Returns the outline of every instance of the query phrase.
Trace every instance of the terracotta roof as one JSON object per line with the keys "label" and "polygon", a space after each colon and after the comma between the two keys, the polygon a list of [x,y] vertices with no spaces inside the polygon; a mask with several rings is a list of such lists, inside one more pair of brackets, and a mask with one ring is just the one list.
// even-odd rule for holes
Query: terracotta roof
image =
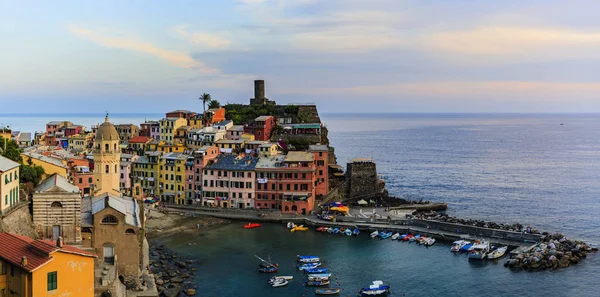
{"label": "terracotta roof", "polygon": [[144,143],[149,142],[147,141],[151,139],[150,137],[142,136],[137,136],[132,138],[127,142],[132,143]]}
{"label": "terracotta roof", "polygon": [[[0,250],[0,258],[1,258],[31,273],[49,262],[53,260],[52,254],[57,251],[76,254],[84,256],[96,257],[96,255],[71,246],[65,246],[62,248],[57,247],[54,242],[46,241],[37,241],[25,236],[2,232],[0,235],[0,240],[3,246]],[[27,265],[22,267],[21,263],[23,255],[27,258]]]}

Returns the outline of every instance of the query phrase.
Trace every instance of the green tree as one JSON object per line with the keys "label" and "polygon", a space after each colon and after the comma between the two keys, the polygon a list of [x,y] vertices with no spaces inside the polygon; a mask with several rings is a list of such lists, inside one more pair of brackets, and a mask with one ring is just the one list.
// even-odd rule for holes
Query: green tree
{"label": "green tree", "polygon": [[216,100],[210,100],[209,105],[208,103],[208,108],[210,109],[219,108],[221,107],[220,103]]}
{"label": "green tree", "polygon": [[6,150],[4,150],[4,143],[5,139],[2,137],[0,137],[0,147],[2,151],[2,156],[9,159],[20,163],[22,159],[20,155],[21,151],[21,150],[16,142],[12,140],[6,140]]}
{"label": "green tree", "polygon": [[43,167],[34,165],[33,166],[25,165],[21,165],[20,174],[20,179],[22,183],[26,183],[30,182],[35,186],[37,186],[41,180],[42,176],[46,173]]}
{"label": "green tree", "polygon": [[204,113],[206,110],[206,104],[210,102],[211,101],[211,97],[210,94],[207,93],[203,93],[199,98],[200,101],[201,99],[203,106]]}

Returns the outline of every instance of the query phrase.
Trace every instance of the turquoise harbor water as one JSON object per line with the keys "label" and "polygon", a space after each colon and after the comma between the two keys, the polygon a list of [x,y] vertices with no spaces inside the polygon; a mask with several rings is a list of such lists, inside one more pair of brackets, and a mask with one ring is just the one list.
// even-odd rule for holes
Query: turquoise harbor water
{"label": "turquoise harbor water", "polygon": [[[446,115],[400,114],[378,115],[325,115],[321,117],[330,130],[329,137],[341,165],[356,157],[374,157],[391,194],[419,200],[445,201],[449,203],[449,213],[456,216],[506,222],[519,222],[552,232],[556,231],[596,244],[600,242],[600,115]],[[370,239],[364,234],[357,238],[338,237],[311,232],[291,234],[283,226],[269,225],[253,230],[242,229],[241,222],[202,233],[200,237],[183,235],[166,239],[167,245],[175,250],[200,261],[196,280],[201,296],[314,296],[314,288],[307,292],[293,266],[296,254],[318,254],[326,260],[326,266],[335,272],[344,290],[342,296],[354,296],[359,288],[377,278],[392,284],[393,296],[491,296],[599,296],[600,255],[593,254],[579,264],[563,270],[531,273],[510,271],[498,263],[470,264],[464,255],[451,255],[448,245],[438,244],[428,249],[411,244]],[[257,274],[254,254],[269,255],[283,267],[280,274],[293,275],[297,278],[287,287],[274,289],[265,284],[269,276]],[[12,122],[15,128],[27,131],[42,130],[47,121],[66,118],[89,126],[99,119],[50,116],[28,118],[0,116],[0,123]],[[113,117],[116,123],[132,122],[138,123],[151,116],[121,115]]]}

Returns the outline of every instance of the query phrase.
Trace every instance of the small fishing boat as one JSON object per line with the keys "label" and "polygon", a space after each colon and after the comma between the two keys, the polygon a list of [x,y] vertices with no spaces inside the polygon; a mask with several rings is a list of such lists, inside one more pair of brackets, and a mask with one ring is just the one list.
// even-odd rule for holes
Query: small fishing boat
{"label": "small fishing boat", "polygon": [[332,234],[339,234],[340,233],[340,229],[336,227],[336,228],[333,229]]}
{"label": "small fishing boat", "polygon": [[489,243],[482,243],[476,244],[471,247],[473,249],[469,252],[468,256],[468,260],[482,260],[486,258],[489,251]]}
{"label": "small fishing boat", "polygon": [[463,240],[453,241],[450,251],[453,252],[459,252],[461,248],[467,244],[470,244],[470,242]]}
{"label": "small fishing boat", "polygon": [[399,233],[396,233],[391,236],[391,240],[396,240],[398,239],[400,235]]}
{"label": "small fishing boat", "polygon": [[318,267],[322,265],[321,264],[320,262],[315,262],[317,263],[311,263],[303,264],[299,266],[298,265],[298,270],[302,270],[313,269]]}
{"label": "small fishing boat", "polygon": [[286,286],[289,282],[288,280],[284,279],[276,279],[272,284],[271,282],[271,286],[275,288],[280,287]]}
{"label": "small fishing boat", "polygon": [[297,260],[299,261],[309,259],[316,259],[314,258],[318,259],[319,257],[320,256],[312,255],[297,255]]}
{"label": "small fishing boat", "polygon": [[297,261],[301,263],[315,263],[320,262],[320,258],[319,257],[315,257],[313,258],[308,258],[298,259]]}
{"label": "small fishing boat", "polygon": [[270,266],[272,267],[262,267],[258,268],[258,272],[263,273],[276,273],[278,271],[278,267],[274,266]]}
{"label": "small fishing boat", "polygon": [[328,227],[330,228],[327,228],[327,233],[332,233],[333,232],[333,228],[332,227]]}
{"label": "small fishing boat", "polygon": [[326,231],[326,227],[322,226],[315,229],[317,230],[315,231],[320,232],[324,232]]}
{"label": "small fishing boat", "polygon": [[272,263],[263,263],[259,264],[259,267],[265,268],[272,267],[278,267],[280,266],[276,263],[270,264]]}
{"label": "small fishing boat", "polygon": [[328,280],[324,281],[307,281],[307,286],[325,286],[330,284],[330,281]]}
{"label": "small fishing boat", "polygon": [[373,284],[368,287],[362,288],[358,293],[362,296],[380,296],[385,295],[390,292],[389,291],[390,286],[388,285],[384,285],[382,281],[373,281]]}
{"label": "small fishing boat", "polygon": [[370,235],[371,238],[375,238],[375,237],[379,236],[379,232],[376,230],[377,231],[373,231]]}
{"label": "small fishing boat", "polygon": [[382,231],[380,232],[379,232],[378,236],[382,237],[384,235],[388,233],[386,231]]}
{"label": "small fishing boat", "polygon": [[418,234],[414,236],[410,238],[409,237],[409,242],[413,242],[420,238],[421,236],[422,235]]}
{"label": "small fishing boat", "polygon": [[404,234],[400,235],[400,236],[398,240],[403,241],[404,241],[404,239],[409,235],[407,234]]}
{"label": "small fishing boat", "polygon": [[307,269],[303,271],[308,274],[318,274],[329,273],[328,269],[324,268],[316,268],[312,269]]}
{"label": "small fishing boat", "polygon": [[411,241],[409,240],[415,236],[412,234],[408,234],[408,235],[404,237],[403,241]]}
{"label": "small fishing boat", "polygon": [[345,233],[346,227],[341,227],[340,229],[340,233]]}
{"label": "small fishing boat", "polygon": [[329,280],[330,277],[319,277],[309,276],[308,279],[310,281],[325,281]]}
{"label": "small fishing boat", "polygon": [[341,293],[339,288],[327,288],[325,289],[316,289],[315,292],[316,295],[333,295]]}
{"label": "small fishing boat", "polygon": [[429,237],[422,241],[422,244],[426,246],[432,246],[435,242],[436,240],[433,238]]}
{"label": "small fishing boat", "polygon": [[288,222],[287,224],[287,228],[290,229],[294,228],[295,226],[296,225],[292,222]]}
{"label": "small fishing boat", "polygon": [[491,260],[498,259],[504,256],[508,248],[507,246],[502,246],[504,247],[500,247],[495,250],[491,252],[487,255],[487,258]]}
{"label": "small fishing boat", "polygon": [[352,232],[352,234],[356,236],[360,234],[360,230],[357,228],[355,228]]}
{"label": "small fishing boat", "polygon": [[330,278],[332,274],[330,273],[319,273],[315,274],[309,274],[307,275],[309,279],[310,281],[311,279],[309,278],[322,279],[328,279]]}
{"label": "small fishing boat", "polygon": [[350,236],[352,235],[352,229],[351,231],[349,227],[348,230],[347,228],[344,232],[345,235]]}
{"label": "small fishing boat", "polygon": [[308,227],[304,227],[303,225],[299,225],[301,226],[296,226],[291,229],[290,232],[300,231],[304,231],[308,230]]}
{"label": "small fishing boat", "polygon": [[390,238],[391,237],[393,233],[392,232],[388,232],[386,233],[382,235],[381,236],[382,241],[384,239]]}
{"label": "small fishing boat", "polygon": [[283,279],[288,280],[288,281],[293,279],[293,276],[274,276],[276,277],[272,277],[269,281],[269,283],[273,282],[278,279]]}
{"label": "small fishing boat", "polygon": [[261,227],[262,225],[258,223],[248,223],[243,226],[243,228],[247,229],[251,229]]}
{"label": "small fishing boat", "polygon": [[466,252],[470,250],[473,245],[472,243],[468,242],[459,249],[459,252]]}

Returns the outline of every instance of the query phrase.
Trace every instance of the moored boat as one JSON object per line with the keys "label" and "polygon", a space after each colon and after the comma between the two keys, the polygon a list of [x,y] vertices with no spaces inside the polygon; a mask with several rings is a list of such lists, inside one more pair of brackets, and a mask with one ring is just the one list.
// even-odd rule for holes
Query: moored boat
{"label": "moored boat", "polygon": [[315,268],[311,269],[307,269],[303,271],[308,274],[318,274],[329,273],[328,269],[324,268]]}
{"label": "moored boat", "polygon": [[274,266],[269,266],[271,267],[262,267],[258,268],[258,272],[263,273],[276,273],[278,271],[278,267]]}
{"label": "moored boat", "polygon": [[303,225],[298,225],[300,226],[296,226],[291,229],[290,232],[300,231],[304,231],[308,230],[308,227],[304,227]]}
{"label": "moored boat", "polygon": [[293,279],[293,276],[275,276],[270,279],[269,278],[269,283],[273,282],[278,279],[283,279],[288,280],[288,281]]}
{"label": "moored boat", "polygon": [[344,232],[345,235],[350,236],[352,235],[352,229],[351,231],[349,227],[348,230],[347,228]]}
{"label": "moored boat", "polygon": [[407,234],[404,234],[400,235],[400,236],[398,240],[402,241],[406,240],[404,239],[409,235]]}
{"label": "moored boat", "polygon": [[258,223],[248,223],[243,226],[243,228],[247,229],[251,229],[261,227],[262,225]]}
{"label": "moored boat", "polygon": [[373,238],[374,238],[378,236],[379,236],[379,232],[376,230],[374,231],[371,233],[370,232],[370,237]]}
{"label": "moored boat", "polygon": [[288,222],[287,224],[287,228],[290,229],[294,228],[295,226],[296,225],[292,222]]}
{"label": "moored boat", "polygon": [[400,234],[398,233],[396,233],[392,235],[391,240],[397,240],[399,238]]}
{"label": "moored boat", "polygon": [[330,279],[330,277],[320,277],[312,276],[308,276],[308,280],[311,281],[326,281]]}
{"label": "moored boat", "polygon": [[504,256],[505,255],[508,248],[507,246],[502,246],[504,247],[500,247],[495,250],[491,252],[487,255],[487,258],[491,260],[498,259]]}
{"label": "moored boat", "polygon": [[384,234],[382,236],[381,234],[381,239],[386,239],[391,237],[393,233],[392,232],[388,232]]}
{"label": "moored boat", "polygon": [[277,287],[281,287],[286,286],[289,282],[288,280],[284,279],[277,279],[271,283],[271,286],[275,288]]}
{"label": "moored boat", "polygon": [[330,272],[328,273],[323,273],[309,274],[307,275],[309,279],[311,278],[315,278],[315,279],[319,278],[324,279],[328,279],[330,278],[332,274]]}
{"label": "moored boat", "polygon": [[472,246],[472,250],[469,252],[468,257],[469,260],[482,260],[486,258],[489,251],[489,243],[480,243]]}
{"label": "moored boat", "polygon": [[470,250],[470,249],[473,245],[472,243],[468,242],[459,249],[459,252],[466,252]]}
{"label": "moored boat", "polygon": [[307,260],[318,259],[319,259],[319,256],[315,255],[297,255],[297,261],[302,262]]}
{"label": "moored boat", "polygon": [[362,296],[380,296],[385,295],[390,292],[389,291],[390,286],[386,285],[384,285],[382,281],[373,281],[373,284],[368,287],[362,288],[358,293]]}
{"label": "moored boat", "polygon": [[352,232],[353,236],[354,234],[355,236],[360,234],[360,230],[357,228],[355,228]]}
{"label": "moored boat", "polygon": [[313,269],[318,267],[322,265],[321,264],[320,262],[314,262],[316,263],[311,263],[303,264],[299,266],[298,265],[298,270],[302,270]]}
{"label": "moored boat", "polygon": [[450,251],[453,252],[459,252],[461,248],[467,244],[470,244],[470,242],[463,240],[453,241]]}
{"label": "moored boat", "polygon": [[422,235],[418,234],[414,236],[409,238],[409,242],[413,242],[420,238],[421,236]]}
{"label": "moored boat", "polygon": [[432,246],[435,242],[436,240],[434,238],[428,237],[430,238],[426,238],[422,243],[423,245],[428,246]]}
{"label": "moored boat", "polygon": [[307,286],[325,286],[330,284],[330,281],[328,280],[324,281],[307,281]]}
{"label": "moored boat", "polygon": [[332,227],[328,227],[330,228],[327,228],[326,232],[327,230],[327,233],[332,233],[333,232],[333,228]]}
{"label": "moored boat", "polygon": [[315,292],[316,295],[333,295],[341,293],[339,288],[327,288],[325,289],[316,289]]}
{"label": "moored boat", "polygon": [[336,228],[333,229],[332,233],[335,234],[339,234],[340,233],[340,229],[336,227]]}

